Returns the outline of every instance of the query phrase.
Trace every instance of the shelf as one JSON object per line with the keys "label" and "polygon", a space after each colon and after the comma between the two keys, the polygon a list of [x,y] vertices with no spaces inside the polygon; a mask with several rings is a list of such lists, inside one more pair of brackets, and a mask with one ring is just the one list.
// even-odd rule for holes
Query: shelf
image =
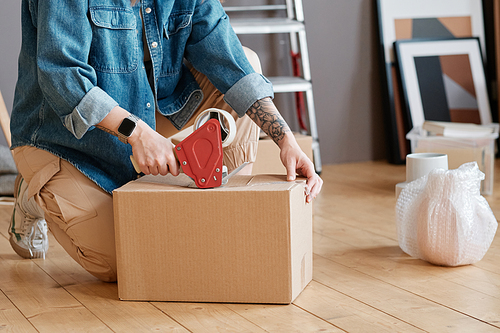
{"label": "shelf", "polygon": [[279,77],[267,77],[272,82],[275,93],[294,92],[306,91],[312,89],[312,83],[300,77],[288,77],[283,76]]}
{"label": "shelf", "polygon": [[286,5],[263,5],[259,6],[257,5],[243,6],[239,5],[241,6],[224,6],[224,10],[228,13],[233,12],[238,12],[259,11],[269,11],[284,10],[288,9]]}
{"label": "shelf", "polygon": [[267,18],[245,19],[241,19],[235,18],[230,21],[233,28],[236,34],[261,34],[284,33],[290,33],[295,32],[304,31],[305,29],[304,23],[292,19],[286,18]]}

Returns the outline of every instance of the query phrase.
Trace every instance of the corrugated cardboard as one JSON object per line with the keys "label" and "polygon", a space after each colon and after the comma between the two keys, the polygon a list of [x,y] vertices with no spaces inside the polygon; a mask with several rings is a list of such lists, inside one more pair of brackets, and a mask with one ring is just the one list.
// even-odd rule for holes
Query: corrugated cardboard
{"label": "corrugated cardboard", "polygon": [[[256,175],[261,174],[286,174],[286,170],[280,159],[280,152],[279,147],[275,144],[273,140],[268,137],[265,137],[260,139],[255,163],[253,165],[252,174]],[[312,143],[312,137],[297,133],[295,133],[295,137],[300,147],[312,161],[313,160]]]}
{"label": "corrugated cardboard", "polygon": [[284,176],[234,176],[225,187],[204,190],[190,187],[193,181],[184,175],[177,177],[146,176],[125,185],[113,192],[117,252],[119,298],[123,300],[255,303],[276,303],[287,304],[293,301],[312,279],[312,204],[305,204],[304,181],[287,182]]}
{"label": "corrugated cardboard", "polygon": [[[286,174],[286,169],[283,165],[280,158],[280,152],[279,148],[270,137],[266,136],[260,138],[257,153],[256,160],[253,164],[252,171],[252,175],[267,174]],[[300,147],[312,161],[313,160],[312,141],[312,137],[298,133],[293,133]],[[188,136],[192,132],[192,128],[189,128],[171,137],[172,143],[176,145]]]}

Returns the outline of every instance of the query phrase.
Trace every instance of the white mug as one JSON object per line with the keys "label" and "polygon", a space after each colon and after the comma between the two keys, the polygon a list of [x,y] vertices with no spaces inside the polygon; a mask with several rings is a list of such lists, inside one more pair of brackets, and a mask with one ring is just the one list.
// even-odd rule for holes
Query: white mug
{"label": "white mug", "polygon": [[415,153],[406,155],[406,182],[397,184],[396,187],[396,200],[404,187],[409,183],[428,174],[431,170],[439,168],[440,169],[448,170],[448,157],[446,154],[434,153]]}
{"label": "white mug", "polygon": [[428,174],[431,170],[439,168],[440,169],[448,170],[448,158],[446,154],[432,153],[414,153],[406,156],[406,182],[410,182],[422,177]]}

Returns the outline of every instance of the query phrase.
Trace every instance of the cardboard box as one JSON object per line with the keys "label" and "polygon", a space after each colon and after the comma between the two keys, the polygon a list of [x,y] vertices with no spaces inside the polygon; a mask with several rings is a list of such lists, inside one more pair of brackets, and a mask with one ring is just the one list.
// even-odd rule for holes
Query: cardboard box
{"label": "cardboard box", "polygon": [[[262,174],[282,174],[286,175],[286,170],[280,159],[280,152],[279,148],[270,137],[264,137],[259,140],[258,150],[256,160],[253,166],[252,173],[253,175]],[[312,137],[303,134],[295,133],[295,137],[300,147],[312,161],[313,160],[312,143]]]}
{"label": "cardboard box", "polygon": [[262,175],[256,176],[235,176],[223,187],[204,190],[190,187],[194,182],[182,173],[179,177],[146,176],[127,184],[113,192],[118,272],[118,291],[120,300],[155,301],[265,303],[287,304],[292,302],[312,279],[312,205],[305,203],[304,189],[305,181],[286,182],[285,176]]}

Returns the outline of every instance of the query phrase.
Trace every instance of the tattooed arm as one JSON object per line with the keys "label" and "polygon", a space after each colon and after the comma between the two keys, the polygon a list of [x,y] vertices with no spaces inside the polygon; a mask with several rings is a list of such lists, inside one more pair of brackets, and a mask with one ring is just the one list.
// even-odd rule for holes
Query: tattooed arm
{"label": "tattooed arm", "polygon": [[270,137],[271,137],[276,144],[281,147],[280,143],[284,138],[287,133],[291,132],[287,124],[279,113],[271,99],[269,97],[258,101],[253,104],[251,108],[247,111],[247,115]]}
{"label": "tattooed arm", "polygon": [[270,98],[268,97],[255,102],[246,113],[280,148],[280,158],[287,171],[287,180],[294,180],[297,174],[307,177],[307,185],[309,193],[306,198],[308,202],[312,201],[320,191],[323,183],[322,179],[315,173],[314,167],[311,161],[300,148],[297,143],[293,134],[285,121]]}

